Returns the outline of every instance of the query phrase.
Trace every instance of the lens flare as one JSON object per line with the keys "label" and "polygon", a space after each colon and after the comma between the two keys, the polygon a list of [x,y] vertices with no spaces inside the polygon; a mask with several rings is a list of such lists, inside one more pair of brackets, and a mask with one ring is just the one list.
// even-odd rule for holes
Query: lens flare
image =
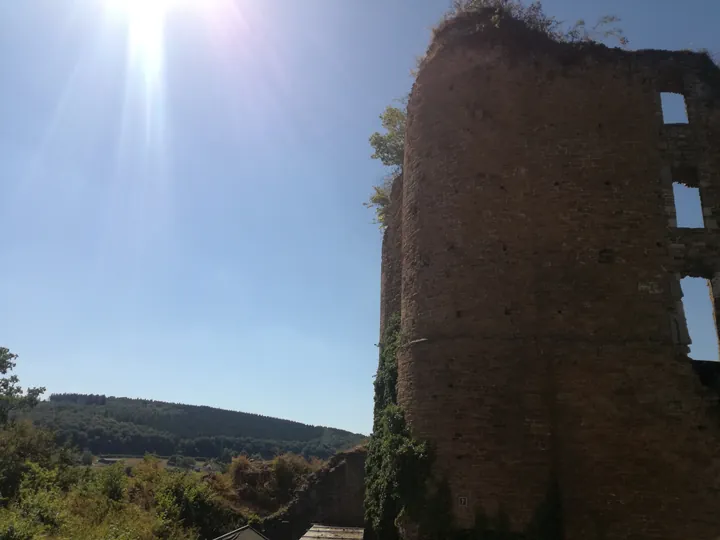
{"label": "lens flare", "polygon": [[165,27],[166,19],[170,11],[189,0],[105,0],[107,8],[113,15],[124,19],[127,31],[128,64],[126,67],[128,75],[128,83],[132,80],[141,85],[142,103],[145,126],[145,146],[160,144],[161,132],[164,126],[162,111],[164,99]]}
{"label": "lens flare", "polygon": [[161,77],[164,57],[164,40],[165,20],[168,13],[171,9],[179,5],[180,0],[107,0],[109,9],[122,15],[127,19],[129,51],[133,59],[142,63],[149,79]]}

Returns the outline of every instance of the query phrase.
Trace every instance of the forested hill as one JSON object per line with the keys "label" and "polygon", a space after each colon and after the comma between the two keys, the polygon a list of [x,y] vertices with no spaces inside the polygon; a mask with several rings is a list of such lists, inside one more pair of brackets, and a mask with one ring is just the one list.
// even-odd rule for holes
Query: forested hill
{"label": "forested hill", "polygon": [[149,453],[165,456],[180,454],[188,456],[226,459],[236,454],[258,455],[266,459],[280,453],[288,452],[325,458],[340,450],[356,445],[363,440],[364,436],[337,429],[315,426],[269,417],[202,406],[185,405],[148,400],[111,397],[101,395],[53,394],[27,415],[36,423],[53,429],[62,443],[66,441],[82,449],[88,449],[96,454],[115,454],[138,455]]}

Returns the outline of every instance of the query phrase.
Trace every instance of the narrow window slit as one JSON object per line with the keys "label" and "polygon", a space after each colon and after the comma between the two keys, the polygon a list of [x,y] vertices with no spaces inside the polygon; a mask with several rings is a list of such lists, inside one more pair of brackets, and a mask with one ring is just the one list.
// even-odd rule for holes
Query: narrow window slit
{"label": "narrow window slit", "polygon": [[720,361],[720,350],[715,315],[714,301],[711,283],[708,279],[690,277],[686,277],[681,280],[681,285],[683,296],[682,302],[691,342],[689,355],[692,360],[703,361]]}
{"label": "narrow window slit", "polygon": [[705,228],[703,214],[702,203],[699,188],[688,186],[678,182],[673,182],[673,192],[677,223],[677,228]]}
{"label": "narrow window slit", "polygon": [[663,118],[665,124],[687,124],[689,123],[687,111],[687,105],[685,97],[682,94],[669,92],[662,92],[661,95]]}

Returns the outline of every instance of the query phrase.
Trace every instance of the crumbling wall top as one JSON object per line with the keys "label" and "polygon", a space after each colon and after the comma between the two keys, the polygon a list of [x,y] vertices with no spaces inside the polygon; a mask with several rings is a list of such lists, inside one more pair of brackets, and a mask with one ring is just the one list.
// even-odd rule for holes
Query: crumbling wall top
{"label": "crumbling wall top", "polygon": [[557,62],[566,67],[604,62],[620,64],[626,72],[651,71],[663,87],[663,91],[683,93],[686,89],[682,85],[688,72],[705,87],[702,98],[711,103],[720,102],[720,68],[706,51],[671,51],[651,49],[631,50],[608,46],[594,41],[566,42],[559,41],[538,29],[532,28],[522,21],[506,15],[498,21],[493,20],[497,12],[493,7],[459,13],[443,21],[435,30],[426,55],[420,66],[420,70],[443,50],[460,46],[472,49],[477,48],[502,47],[510,61],[545,56],[554,58]]}

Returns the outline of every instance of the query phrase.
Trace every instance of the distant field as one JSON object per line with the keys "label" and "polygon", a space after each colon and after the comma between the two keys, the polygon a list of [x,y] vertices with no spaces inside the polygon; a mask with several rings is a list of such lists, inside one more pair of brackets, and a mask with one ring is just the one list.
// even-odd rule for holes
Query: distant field
{"label": "distant field", "polygon": [[[118,462],[122,462],[128,466],[134,466],[143,461],[144,458],[140,457],[121,457],[99,456],[93,460],[93,467],[104,467],[110,464],[100,462],[100,459],[105,459],[112,460]],[[167,459],[159,459],[159,461],[163,467],[167,467]]]}
{"label": "distant field", "polygon": [[[144,456],[116,455],[104,455],[100,456],[94,456],[93,467],[104,467],[110,464],[100,462],[100,460],[110,460],[116,462],[121,462],[128,466],[134,466],[140,463],[144,460]],[[158,460],[162,467],[168,467],[168,457],[153,456]],[[201,466],[207,463],[207,458],[194,458],[197,466]]]}

